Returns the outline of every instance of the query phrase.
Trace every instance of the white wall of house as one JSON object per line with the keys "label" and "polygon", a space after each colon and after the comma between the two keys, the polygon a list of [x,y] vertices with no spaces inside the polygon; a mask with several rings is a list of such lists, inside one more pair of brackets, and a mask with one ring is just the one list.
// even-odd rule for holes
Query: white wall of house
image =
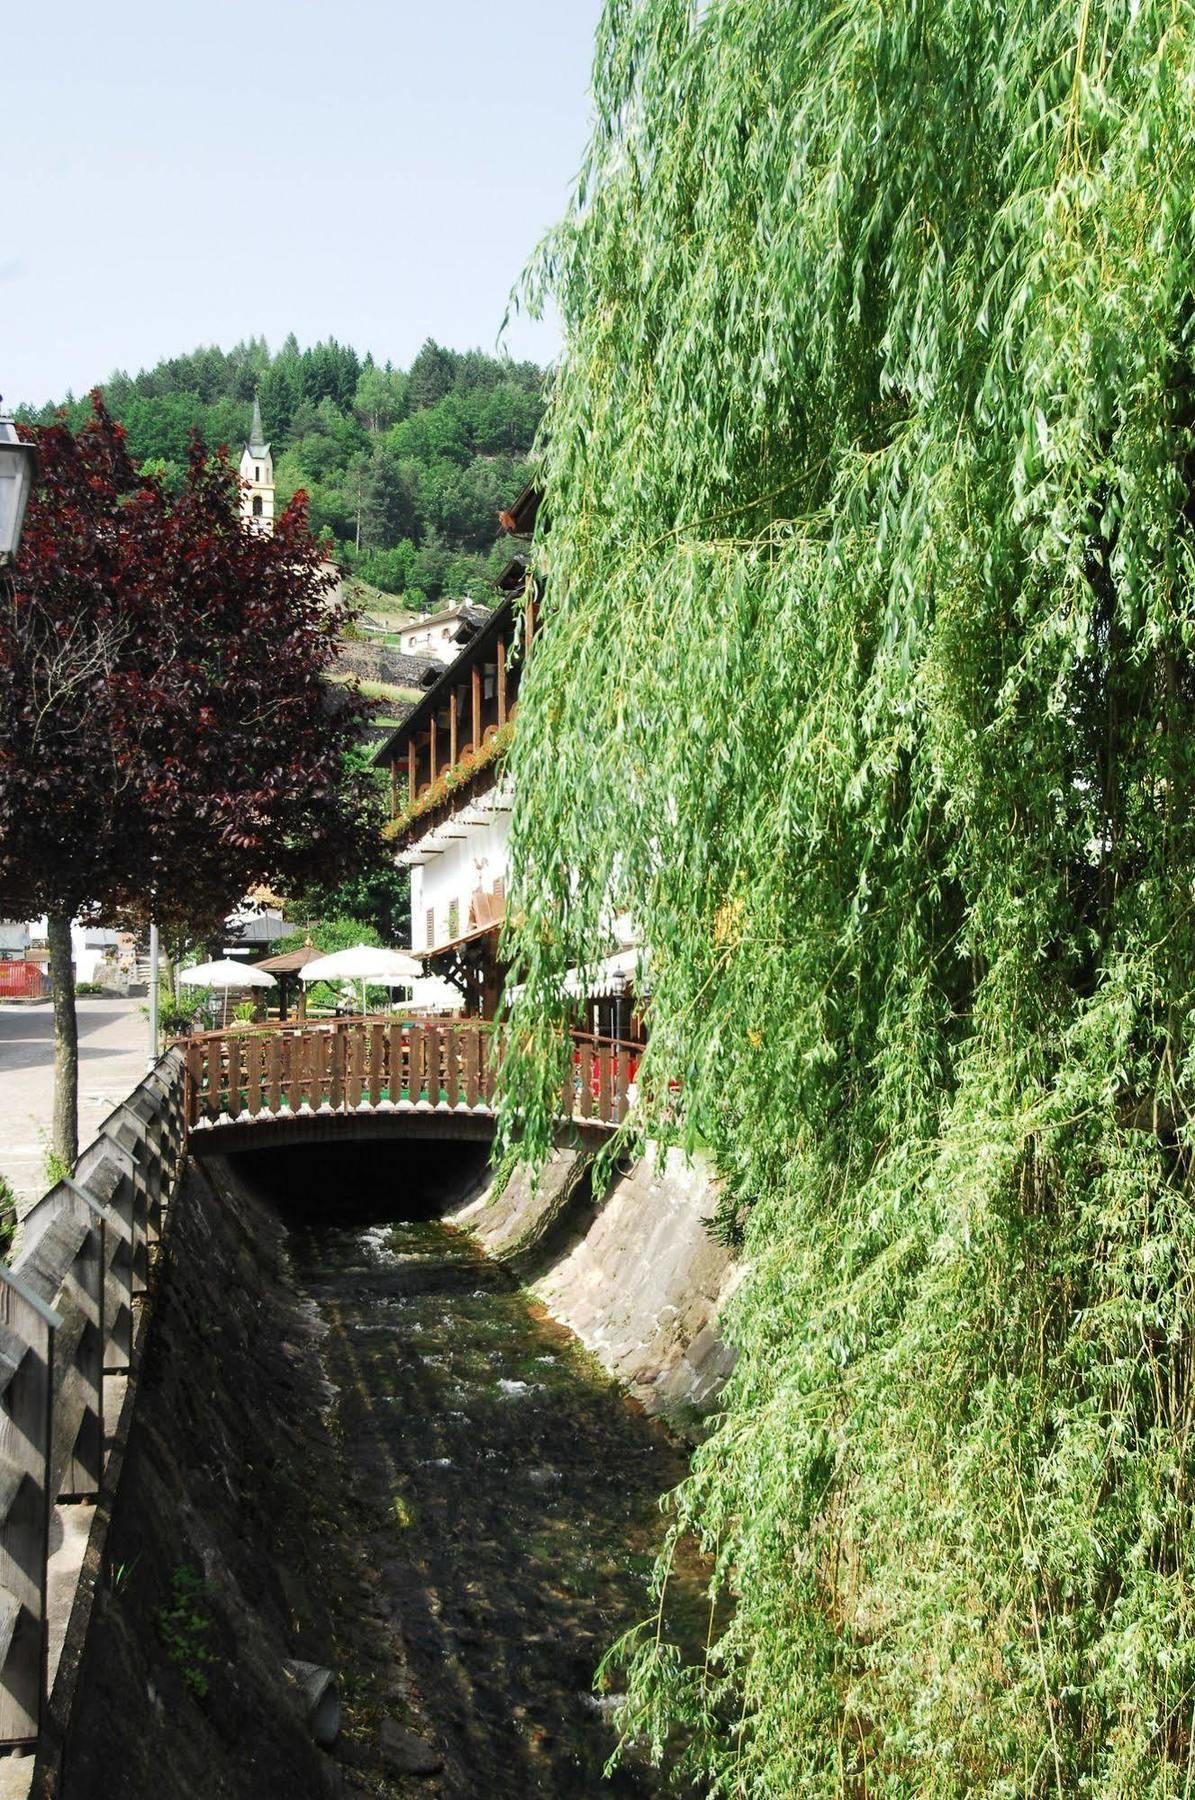
{"label": "white wall of house", "polygon": [[[478,890],[492,890],[497,881],[506,879],[508,859],[509,812],[495,812],[482,821],[458,823],[453,827],[463,833],[411,868],[412,951],[418,952],[463,936],[469,927],[470,902]],[[460,1009],[463,999],[458,989],[437,978],[425,978],[414,983],[413,1004],[429,1010]]]}
{"label": "white wall of house", "polygon": [[398,648],[405,654],[437,658],[446,665],[453,663],[461,653],[462,647],[456,640],[462,609],[454,607],[431,615],[424,615],[402,625],[398,631]]}
{"label": "white wall of house", "polygon": [[119,948],[117,931],[111,929],[82,925],[76,922],[71,926],[72,950],[76,982],[91,983],[99,978],[100,965],[104,964],[114,973]]}

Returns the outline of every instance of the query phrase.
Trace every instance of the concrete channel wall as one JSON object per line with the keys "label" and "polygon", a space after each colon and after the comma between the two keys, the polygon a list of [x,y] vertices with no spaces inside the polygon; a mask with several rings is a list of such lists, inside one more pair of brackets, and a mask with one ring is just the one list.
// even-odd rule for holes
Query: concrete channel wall
{"label": "concrete channel wall", "polygon": [[490,1188],[454,1216],[454,1222],[471,1230],[488,1253],[512,1265],[555,1319],[566,1325],[650,1413],[662,1414],[683,1429],[714,1404],[735,1359],[718,1330],[721,1311],[743,1272],[704,1223],[716,1208],[716,1184],[710,1167],[671,1148],[661,1155],[650,1145],[646,1155],[599,1194],[593,1190],[593,1152],[570,1147],[559,1148],[535,1182],[520,1170],[501,1188]]}
{"label": "concrete channel wall", "polygon": [[119,1460],[112,1450],[126,1416],[155,1251],[185,1156],[182,1058],[171,1050],[103,1123],[96,1139],[83,1150],[70,1176],[52,1186],[23,1217],[11,1267],[0,1266],[0,1753],[0,1800],[26,1795],[47,1757],[65,1727],[102,1555],[102,1537]]}

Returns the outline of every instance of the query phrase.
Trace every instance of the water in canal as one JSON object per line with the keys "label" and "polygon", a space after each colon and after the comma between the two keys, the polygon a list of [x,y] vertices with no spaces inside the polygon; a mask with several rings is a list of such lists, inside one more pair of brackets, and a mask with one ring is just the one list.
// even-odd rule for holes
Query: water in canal
{"label": "water in canal", "polygon": [[[471,1799],[542,1795],[568,1800],[661,1793],[663,1780],[644,1765],[601,1776],[613,1742],[610,1714],[617,1701],[594,1699],[595,1666],[610,1643],[648,1610],[645,1579],[664,1531],[658,1500],[684,1473],[679,1450],[603,1377],[568,1334],[546,1318],[503,1270],[480,1255],[466,1236],[434,1219],[393,1224],[304,1224],[291,1231],[295,1274],[326,1323],[325,1364],[336,1391],[332,1419],[353,1484],[368,1561],[405,1642],[412,1679],[447,1755],[435,1791]],[[697,1632],[703,1628],[699,1573],[694,1565],[669,1587]]]}

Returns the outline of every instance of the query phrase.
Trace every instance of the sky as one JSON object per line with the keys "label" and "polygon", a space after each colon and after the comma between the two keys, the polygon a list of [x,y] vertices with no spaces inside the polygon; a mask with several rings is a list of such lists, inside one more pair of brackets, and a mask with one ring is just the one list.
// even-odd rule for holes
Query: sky
{"label": "sky", "polygon": [[[201,345],[264,335],[273,349],[293,330],[302,345],[330,336],[405,367],[428,335],[451,347],[493,350],[510,292],[541,235],[563,212],[588,134],[590,59],[601,0],[289,0],[268,5],[249,0],[13,0],[3,11],[6,194],[0,213],[0,389],[6,408],[84,392],[117,368],[132,372]],[[556,322],[515,319],[504,340],[512,356],[547,362],[559,346]]]}

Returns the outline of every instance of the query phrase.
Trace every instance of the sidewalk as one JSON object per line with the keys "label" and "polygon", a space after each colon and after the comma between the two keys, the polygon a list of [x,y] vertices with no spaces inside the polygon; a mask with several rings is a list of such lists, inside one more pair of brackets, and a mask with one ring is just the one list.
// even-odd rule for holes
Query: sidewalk
{"label": "sidewalk", "polygon": [[[44,1167],[50,1128],[53,1080],[53,1014],[49,1002],[36,1005],[0,1006],[0,1173],[12,1182],[21,1211],[45,1190]],[[103,1119],[142,1080],[148,1061],[148,1021],[142,1010],[145,1000],[86,996],[77,1001],[79,1028],[79,1148],[90,1143]]]}

